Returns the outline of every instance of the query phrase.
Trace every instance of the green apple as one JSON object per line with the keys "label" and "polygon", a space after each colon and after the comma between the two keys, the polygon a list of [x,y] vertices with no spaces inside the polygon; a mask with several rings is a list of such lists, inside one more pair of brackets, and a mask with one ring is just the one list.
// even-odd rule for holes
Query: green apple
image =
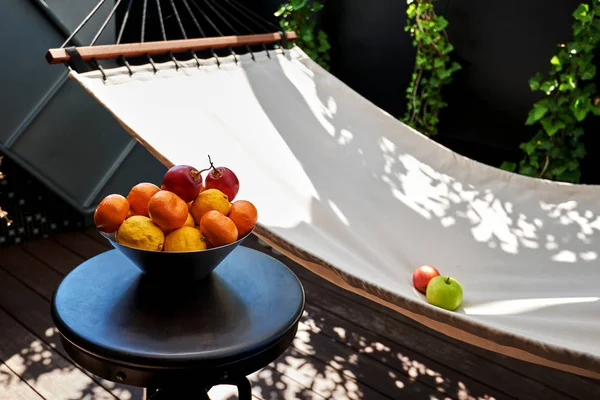
{"label": "green apple", "polygon": [[432,278],[427,286],[426,293],[427,301],[431,304],[448,310],[453,311],[461,304],[463,297],[463,291],[460,283],[456,280],[448,276],[439,276]]}

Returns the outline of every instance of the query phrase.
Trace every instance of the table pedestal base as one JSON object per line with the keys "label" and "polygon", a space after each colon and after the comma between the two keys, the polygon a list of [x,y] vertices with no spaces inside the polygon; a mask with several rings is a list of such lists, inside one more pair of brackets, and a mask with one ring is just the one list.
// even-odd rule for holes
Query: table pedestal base
{"label": "table pedestal base", "polygon": [[[144,390],[144,400],[210,400],[210,399],[207,393],[211,388],[213,386],[205,387],[187,387],[183,386],[177,388],[159,389],[149,388]],[[251,385],[247,378],[245,377],[235,380],[222,381],[219,384],[235,385],[238,390],[238,396],[239,400],[251,400],[252,396],[251,391]]]}

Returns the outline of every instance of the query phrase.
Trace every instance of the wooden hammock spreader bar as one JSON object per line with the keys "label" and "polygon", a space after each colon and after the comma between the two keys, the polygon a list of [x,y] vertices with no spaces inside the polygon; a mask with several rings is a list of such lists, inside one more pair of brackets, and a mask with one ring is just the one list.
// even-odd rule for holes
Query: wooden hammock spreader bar
{"label": "wooden hammock spreader bar", "polygon": [[[174,53],[243,46],[247,45],[268,44],[280,42],[282,38],[281,33],[275,32],[274,33],[234,36],[229,36],[175,40],[146,42],[142,43],[130,43],[114,45],[85,46],[76,48],[81,57],[84,61],[108,59],[114,59],[121,56],[126,57],[135,57],[147,55],[151,55],[164,54],[170,51]],[[64,48],[57,48],[49,50],[45,57],[50,64],[57,64],[70,61],[70,57]],[[296,32],[287,32],[285,35],[288,40],[293,40],[297,38]]]}

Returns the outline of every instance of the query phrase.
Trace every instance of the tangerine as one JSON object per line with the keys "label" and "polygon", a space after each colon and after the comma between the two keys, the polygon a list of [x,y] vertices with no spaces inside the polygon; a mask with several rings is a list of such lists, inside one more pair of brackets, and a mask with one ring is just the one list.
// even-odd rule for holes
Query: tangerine
{"label": "tangerine", "polygon": [[239,237],[242,237],[249,233],[254,227],[258,219],[257,209],[250,201],[244,200],[237,200],[232,205],[228,216],[235,224],[238,230]]}
{"label": "tangerine", "polygon": [[203,215],[200,221],[199,227],[201,232],[211,245],[216,247],[229,244],[235,242],[238,238],[238,231],[234,222],[229,218],[219,211],[215,210],[210,210]]}
{"label": "tangerine", "polygon": [[98,205],[94,213],[94,222],[98,230],[107,233],[112,233],[118,230],[119,226],[123,223],[128,216],[130,209],[129,203],[125,197],[119,194],[109,194]]}
{"label": "tangerine", "polygon": [[[188,217],[186,221],[183,226],[196,227],[195,222],[193,218],[189,212],[188,213]],[[163,231],[165,235],[166,236],[173,232],[174,231],[181,228],[176,228],[178,229],[169,229],[171,230],[164,229]]]}
{"label": "tangerine", "polygon": [[185,224],[189,214],[187,204],[178,196],[170,191],[160,190],[150,200],[148,206],[149,215],[153,222],[157,225],[164,231],[171,231],[180,228]]}
{"label": "tangerine", "polygon": [[149,201],[160,189],[157,185],[150,183],[146,182],[142,182],[132,187],[132,188],[127,196],[127,200],[129,201],[131,209],[131,216],[137,215],[148,216],[148,205]]}

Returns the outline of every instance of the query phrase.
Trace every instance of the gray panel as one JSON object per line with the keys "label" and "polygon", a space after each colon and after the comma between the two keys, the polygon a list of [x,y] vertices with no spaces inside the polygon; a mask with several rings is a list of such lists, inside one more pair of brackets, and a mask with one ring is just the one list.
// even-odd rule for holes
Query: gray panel
{"label": "gray panel", "polygon": [[46,107],[31,124],[27,132],[18,139],[11,149],[33,168],[40,171],[41,175],[63,188],[78,204],[83,204],[94,188],[117,159],[131,138],[109,113],[77,83],[69,80]]}
{"label": "gray panel", "polygon": [[10,54],[9,58],[3,59],[0,65],[0,99],[0,118],[2,122],[0,130],[0,143],[4,143],[59,78],[66,73],[64,66],[49,66],[44,57],[50,47],[60,46],[62,38],[36,7],[28,1],[22,0],[2,0],[0,4],[0,43],[5,54]]}
{"label": "gray panel", "polygon": [[118,193],[126,196],[133,185],[142,182],[150,182],[160,186],[163,176],[167,169],[140,144],[136,144],[136,146],[114,175],[96,198],[92,204],[94,208],[100,201],[105,196],[112,193]]}
{"label": "gray panel", "polygon": [[[71,32],[80,24],[100,0],[45,0],[49,7]],[[115,3],[114,0],[106,0],[102,6],[86,24],[82,30],[77,34],[76,38],[80,40],[83,45],[89,45],[92,39],[110,12]],[[96,44],[109,44],[115,42],[115,17],[113,16],[109,24]],[[119,7],[124,7],[123,2]]]}

